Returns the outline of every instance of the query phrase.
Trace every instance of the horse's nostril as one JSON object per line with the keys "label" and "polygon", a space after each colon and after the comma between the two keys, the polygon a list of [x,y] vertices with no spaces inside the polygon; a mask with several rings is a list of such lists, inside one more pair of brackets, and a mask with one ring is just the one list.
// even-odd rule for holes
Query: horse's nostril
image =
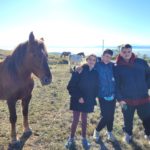
{"label": "horse's nostril", "polygon": [[49,80],[50,79],[46,78],[44,80],[45,83],[49,82]]}

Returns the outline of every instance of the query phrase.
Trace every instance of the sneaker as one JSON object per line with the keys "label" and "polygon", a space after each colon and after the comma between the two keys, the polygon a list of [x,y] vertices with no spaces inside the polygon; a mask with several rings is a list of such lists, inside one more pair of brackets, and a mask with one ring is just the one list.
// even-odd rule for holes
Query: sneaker
{"label": "sneaker", "polygon": [[82,141],[83,148],[86,150],[89,150],[91,146],[91,145],[86,138],[83,138]]}
{"label": "sneaker", "polygon": [[127,133],[125,133],[125,135],[123,139],[124,142],[129,144],[131,142],[132,138],[132,136]]}
{"label": "sneaker", "polygon": [[145,135],[144,137],[148,142],[150,145],[150,135],[148,136],[149,135]]}
{"label": "sneaker", "polygon": [[94,129],[93,138],[96,142],[99,140],[99,132],[95,130]]}
{"label": "sneaker", "polygon": [[68,140],[66,144],[65,145],[66,148],[69,149],[70,149],[75,146],[75,142],[74,138],[68,138]]}
{"label": "sneaker", "polygon": [[115,138],[113,134],[111,133],[113,132],[107,132],[107,139],[112,142],[116,141],[115,140]]}

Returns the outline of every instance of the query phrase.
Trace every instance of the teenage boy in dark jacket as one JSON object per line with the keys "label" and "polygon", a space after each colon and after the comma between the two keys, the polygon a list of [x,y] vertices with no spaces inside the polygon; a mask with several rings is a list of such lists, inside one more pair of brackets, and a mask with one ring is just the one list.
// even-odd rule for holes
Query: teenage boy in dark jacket
{"label": "teenage boy in dark jacket", "polygon": [[148,81],[150,77],[150,69],[146,61],[142,59],[138,58],[135,57],[134,53],[132,53],[132,46],[128,44],[121,46],[121,51],[119,56],[118,57],[115,68],[116,91],[117,100],[119,101],[122,107],[122,110],[124,118],[124,127],[123,129],[125,133],[125,136],[123,140],[128,143],[131,141],[132,137],[133,120],[134,116],[134,112],[137,111],[137,113],[141,120],[142,120],[145,131],[146,138],[150,140],[150,99],[148,93]]}

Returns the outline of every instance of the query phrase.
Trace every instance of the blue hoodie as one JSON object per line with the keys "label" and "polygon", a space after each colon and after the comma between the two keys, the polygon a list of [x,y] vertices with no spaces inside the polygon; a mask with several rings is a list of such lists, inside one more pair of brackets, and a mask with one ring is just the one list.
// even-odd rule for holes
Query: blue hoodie
{"label": "blue hoodie", "polygon": [[110,100],[114,99],[115,93],[115,81],[113,73],[113,70],[114,64],[111,62],[107,64],[106,64],[101,61],[97,62],[95,67],[98,73],[99,77],[99,92],[98,94],[99,98],[103,98],[108,97],[108,98],[110,97],[114,97],[111,99]]}

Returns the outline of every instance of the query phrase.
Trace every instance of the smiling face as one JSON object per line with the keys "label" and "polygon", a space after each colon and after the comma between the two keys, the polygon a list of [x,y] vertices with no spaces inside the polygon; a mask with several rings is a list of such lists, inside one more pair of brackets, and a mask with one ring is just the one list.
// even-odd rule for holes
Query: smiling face
{"label": "smiling face", "polygon": [[112,58],[112,55],[111,55],[107,53],[105,53],[102,57],[102,61],[106,64],[110,63]]}
{"label": "smiling face", "polygon": [[96,56],[94,55],[90,55],[87,59],[87,63],[89,67],[89,68],[93,68],[95,66],[96,62]]}
{"label": "smiling face", "polygon": [[39,78],[40,78],[42,85],[45,85],[50,83],[52,79],[52,77],[48,64],[48,56],[43,40],[36,40],[35,41],[34,36],[32,32],[29,37],[28,47],[28,51],[27,56],[29,63],[28,61],[29,67],[30,67],[32,72]]}
{"label": "smiling face", "polygon": [[121,51],[120,55],[127,61],[129,61],[132,55],[132,48],[123,48]]}

